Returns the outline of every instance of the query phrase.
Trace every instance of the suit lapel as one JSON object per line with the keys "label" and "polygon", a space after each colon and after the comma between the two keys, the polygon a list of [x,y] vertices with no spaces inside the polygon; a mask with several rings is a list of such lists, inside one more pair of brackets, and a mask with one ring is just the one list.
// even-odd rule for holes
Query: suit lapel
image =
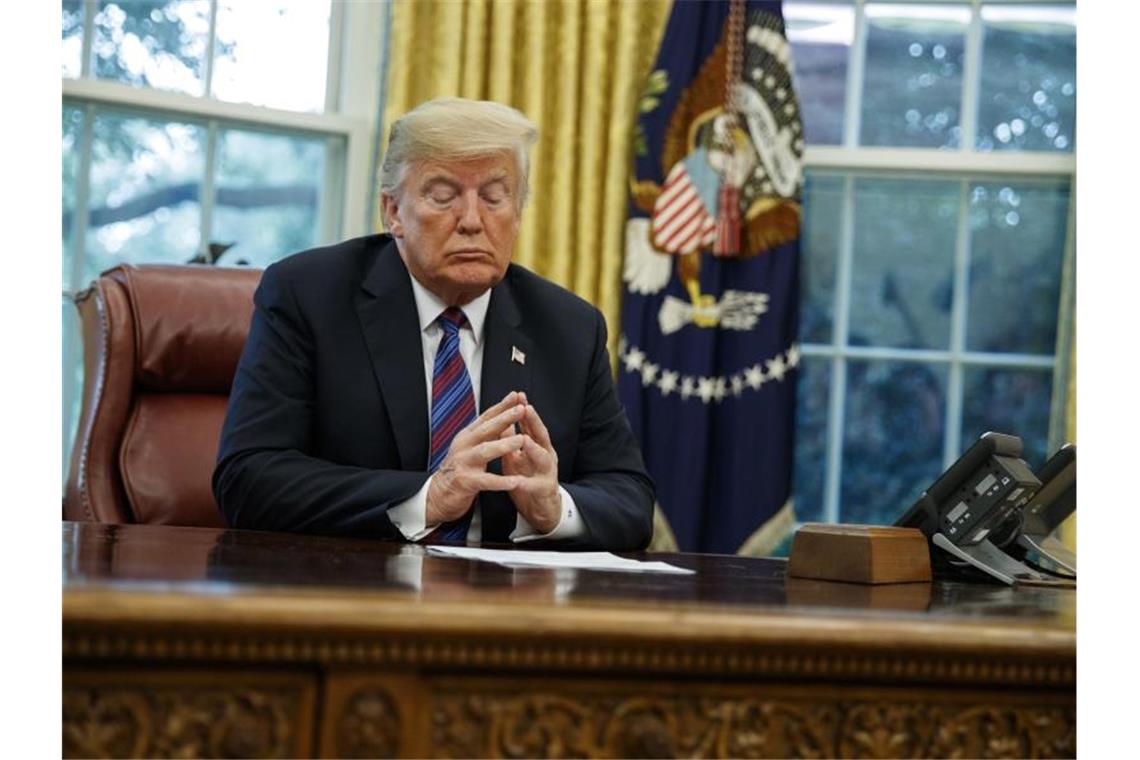
{"label": "suit lapel", "polygon": [[389,241],[382,249],[363,283],[356,300],[356,306],[373,367],[391,423],[399,454],[401,468],[407,470],[426,470],[428,455],[427,405],[422,344],[418,326],[419,322],[409,275],[393,242]]}
{"label": "suit lapel", "polygon": [[[521,316],[510,287],[511,273],[508,269],[508,274],[492,291],[486,323],[480,395],[480,411],[484,410],[500,401],[511,391],[528,391],[534,358],[532,341],[521,329]],[[516,511],[507,493],[485,492],[479,496],[483,514],[483,541],[506,543],[516,521]],[[488,467],[491,472],[501,474],[501,462],[497,459]]]}
{"label": "suit lapel", "polygon": [[521,317],[509,285],[510,275],[508,270],[508,275],[492,291],[486,322],[480,397],[480,411],[484,410],[500,401],[510,391],[526,391],[529,387],[532,346],[531,339],[521,330]]}

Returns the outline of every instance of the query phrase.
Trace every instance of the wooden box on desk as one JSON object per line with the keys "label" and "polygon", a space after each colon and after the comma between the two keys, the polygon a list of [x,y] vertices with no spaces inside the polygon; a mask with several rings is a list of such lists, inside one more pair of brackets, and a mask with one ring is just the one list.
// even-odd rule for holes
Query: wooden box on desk
{"label": "wooden box on desk", "polygon": [[926,537],[918,529],[880,526],[823,524],[808,523],[799,529],[794,538],[788,565],[788,575],[794,577],[868,584],[876,584],[932,581],[930,555]]}

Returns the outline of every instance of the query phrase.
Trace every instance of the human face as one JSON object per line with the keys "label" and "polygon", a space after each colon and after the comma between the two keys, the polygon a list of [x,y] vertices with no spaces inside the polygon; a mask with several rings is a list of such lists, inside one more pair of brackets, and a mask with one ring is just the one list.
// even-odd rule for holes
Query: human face
{"label": "human face", "polygon": [[395,195],[385,194],[382,199],[389,230],[396,241],[401,257],[411,273],[420,283],[450,305],[465,305],[502,280],[511,259],[520,221],[518,198],[518,172],[512,156],[496,156],[462,161],[428,161],[410,167]]}

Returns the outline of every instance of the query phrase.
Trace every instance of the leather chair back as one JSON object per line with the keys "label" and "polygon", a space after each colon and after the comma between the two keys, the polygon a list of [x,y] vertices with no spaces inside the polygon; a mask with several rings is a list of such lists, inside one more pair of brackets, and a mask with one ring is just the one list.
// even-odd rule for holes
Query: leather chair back
{"label": "leather chair back", "polygon": [[210,482],[230,387],[248,333],[253,307],[252,297],[262,270],[188,265],[124,265],[107,271],[76,299],[82,325],[84,351],[84,383],[81,415],[72,454],[64,502],[64,519],[113,523],[138,523],[207,526],[225,525],[214,500]]}

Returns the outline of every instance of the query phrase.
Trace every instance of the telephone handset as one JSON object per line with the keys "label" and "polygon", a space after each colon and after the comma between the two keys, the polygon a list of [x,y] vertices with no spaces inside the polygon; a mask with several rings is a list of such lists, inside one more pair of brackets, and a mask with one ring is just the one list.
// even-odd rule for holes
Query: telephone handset
{"label": "telephone handset", "polygon": [[1003,543],[1003,548],[1012,556],[1048,572],[1076,575],[1076,555],[1051,534],[1076,510],[1076,445],[1067,443],[1045,463],[1038,476],[1042,485],[1034,497],[1027,503],[1009,536]]}
{"label": "telephone handset", "polygon": [[1037,493],[1041,483],[1021,458],[1022,443],[1019,437],[987,431],[924,492],[914,505],[895,522],[895,526],[920,528],[933,544],[947,554],[951,565],[969,564],[994,578],[1011,585],[1017,582],[1050,583],[1051,579],[1009,556],[988,539],[995,531],[1013,519]]}

